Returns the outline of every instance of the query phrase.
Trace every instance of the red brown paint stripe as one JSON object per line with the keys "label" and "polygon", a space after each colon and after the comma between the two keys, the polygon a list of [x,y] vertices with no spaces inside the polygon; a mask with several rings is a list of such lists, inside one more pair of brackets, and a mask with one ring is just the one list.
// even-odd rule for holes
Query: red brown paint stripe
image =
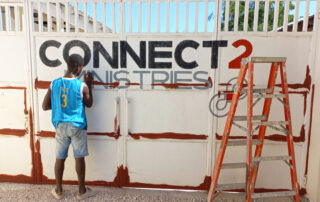
{"label": "red brown paint stripe", "polygon": [[31,151],[32,167],[31,174],[34,183],[37,183],[37,166],[37,162],[35,154],[34,137],[34,129],[33,118],[33,114],[31,108],[29,110],[29,121],[30,137],[30,147]]}
{"label": "red brown paint stripe", "polygon": [[93,81],[92,84],[95,85],[104,85],[112,87],[110,88],[115,88],[119,86],[120,83],[119,82],[107,83],[102,82],[98,81]]}
{"label": "red brown paint stripe", "polygon": [[312,88],[311,100],[310,113],[309,127],[308,136],[308,142],[307,146],[306,163],[305,171],[304,175],[306,176],[308,174],[308,170],[309,154],[311,138],[312,121],[313,115],[313,110],[314,98],[315,86],[313,83]]}
{"label": "red brown paint stripe", "polygon": [[139,83],[127,83],[124,85],[129,86],[135,86],[136,85],[137,86],[141,84]]}
{"label": "red brown paint stripe", "polygon": [[[37,79],[39,78],[36,78],[35,81],[35,88],[38,89],[48,89],[51,83],[51,81],[41,81]],[[107,83],[102,82],[98,81],[93,81],[92,84],[95,85],[104,85],[112,87],[110,88],[115,88],[119,86],[119,82]]]}
{"label": "red brown paint stripe", "polygon": [[8,135],[22,137],[26,135],[27,134],[27,130],[25,129],[15,129],[3,128],[5,129],[0,129],[0,135]]}
{"label": "red brown paint stripe", "polygon": [[208,81],[210,85],[211,86],[209,86],[207,82],[205,83],[153,83],[152,86],[162,86],[166,88],[172,89],[176,89],[180,87],[186,86],[190,87],[212,87],[212,82],[213,84],[211,77],[208,77]]}
{"label": "red brown paint stripe", "polygon": [[[271,135],[266,135],[264,139],[270,140],[272,141],[283,142],[287,142],[287,136],[283,134],[284,135],[278,134],[273,134]],[[300,136],[293,136],[293,141],[297,143],[298,142],[304,142],[305,140],[305,128],[304,123],[301,127],[300,134]],[[229,139],[246,139],[246,136],[229,136]],[[216,133],[216,140],[221,140],[222,138],[223,137]],[[253,135],[253,139],[258,139],[258,135]]]}
{"label": "red brown paint stripe", "polygon": [[178,133],[169,132],[163,133],[130,133],[129,131],[129,134],[132,138],[137,140],[141,138],[141,137],[151,139],[181,139],[198,140],[203,140],[207,139],[208,136],[206,135],[198,135],[194,134]]}
{"label": "red brown paint stripe", "polygon": [[20,174],[21,175],[12,175],[0,174],[0,182],[5,182],[22,183],[34,183],[34,179],[33,176],[28,176]]}
{"label": "red brown paint stripe", "polygon": [[6,89],[19,90],[26,90],[26,87],[22,87],[10,86],[3,86],[1,87],[0,88],[1,89]]}
{"label": "red brown paint stripe", "polygon": [[[121,134],[119,134],[112,132],[88,132],[88,135],[102,136],[115,137],[113,138],[118,139],[120,135]],[[55,138],[55,132],[49,131],[41,131],[35,135],[38,137],[51,138]]]}
{"label": "red brown paint stripe", "polygon": [[[205,176],[204,180],[203,184],[202,182],[199,186],[181,186],[162,184],[154,184],[144,183],[134,182],[130,182],[129,172],[127,166],[125,169],[122,165],[118,167],[117,174],[112,182],[100,181],[86,181],[87,186],[88,185],[105,186],[128,187],[150,188],[175,189],[179,189],[194,190],[209,190],[211,179],[209,176]],[[48,177],[44,176],[43,177],[42,183],[51,184],[55,184],[55,180],[53,179],[48,179]],[[77,185],[78,183],[77,181],[73,180],[65,180],[64,179],[63,184]]]}
{"label": "red brown paint stripe", "polygon": [[51,81],[39,81],[37,77],[35,80],[35,88],[38,89],[48,89],[51,83]]}

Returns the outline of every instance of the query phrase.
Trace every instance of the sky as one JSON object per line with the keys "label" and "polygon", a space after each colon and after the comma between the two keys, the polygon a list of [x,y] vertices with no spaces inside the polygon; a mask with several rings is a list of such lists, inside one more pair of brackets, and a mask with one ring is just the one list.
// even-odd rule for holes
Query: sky
{"label": "sky", "polygon": [[[189,24],[187,32],[195,32],[196,29],[199,32],[205,32],[205,21],[208,20],[208,32],[214,32],[214,12],[216,4],[215,2],[208,2],[208,16],[205,16],[205,2],[198,1],[198,25],[195,29],[196,2],[189,2]],[[186,2],[179,2],[179,23],[178,32],[186,32]],[[176,32],[176,10],[177,2],[170,2],[169,13],[169,32]],[[150,32],[157,32],[157,2],[152,2],[150,6]],[[147,24],[149,19],[148,16],[148,6],[147,2],[141,2],[141,32],[148,32]],[[138,2],[133,2],[132,5],[131,17],[132,27],[132,32],[138,32],[138,23],[139,7]],[[166,32],[167,22],[166,18],[167,14],[166,3],[168,2],[160,2],[160,32]],[[111,3],[105,3],[106,15],[106,25],[112,29],[112,10]],[[125,13],[124,20],[125,18],[125,31],[129,32],[129,23],[130,18],[129,13],[129,4],[126,2],[124,7]],[[102,5],[101,3],[97,3],[96,6],[97,20],[101,23],[103,18]],[[310,2],[309,15],[314,14],[316,9],[316,0],[311,0]],[[305,5],[305,1],[300,1],[299,18],[304,16]],[[88,2],[87,7],[87,12],[89,16],[93,17],[93,4]],[[115,3],[115,16],[120,16],[119,15],[119,3]],[[119,32],[119,18],[117,17],[115,23],[116,32]],[[78,3],[78,10],[84,11],[84,3]],[[290,14],[294,15],[295,10],[291,10]],[[292,3],[295,4],[295,1]]]}

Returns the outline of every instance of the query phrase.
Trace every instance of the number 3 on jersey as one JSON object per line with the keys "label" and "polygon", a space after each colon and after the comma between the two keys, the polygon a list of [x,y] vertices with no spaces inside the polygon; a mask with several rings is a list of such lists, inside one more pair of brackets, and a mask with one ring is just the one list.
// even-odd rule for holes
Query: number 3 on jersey
{"label": "number 3 on jersey", "polygon": [[62,94],[61,96],[62,100],[61,106],[62,108],[66,108],[67,106],[67,95],[66,94]]}

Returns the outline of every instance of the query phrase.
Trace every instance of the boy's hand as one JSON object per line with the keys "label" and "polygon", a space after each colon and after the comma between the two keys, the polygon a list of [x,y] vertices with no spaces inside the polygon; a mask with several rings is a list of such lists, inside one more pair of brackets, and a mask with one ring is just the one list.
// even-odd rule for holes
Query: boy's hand
{"label": "boy's hand", "polygon": [[93,77],[91,72],[87,72],[84,77],[85,81],[86,84],[90,86],[91,86],[91,85],[93,81]]}

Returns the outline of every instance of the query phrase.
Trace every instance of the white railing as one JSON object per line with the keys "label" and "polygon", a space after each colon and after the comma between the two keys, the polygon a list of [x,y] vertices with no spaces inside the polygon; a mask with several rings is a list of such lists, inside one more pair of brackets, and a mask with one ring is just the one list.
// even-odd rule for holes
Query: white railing
{"label": "white railing", "polygon": [[220,12],[221,13],[221,17],[219,29],[222,31],[231,32],[243,31],[244,32],[312,32],[315,25],[313,20],[317,14],[316,10],[318,1],[314,0],[252,0],[248,1],[238,0],[223,0]]}
{"label": "white railing", "polygon": [[24,17],[24,13],[23,4],[19,3],[2,3],[0,0],[0,32],[23,32],[24,28],[24,24],[23,21]]}
{"label": "white railing", "polygon": [[25,19],[31,20],[32,32],[45,32],[106,33],[115,34],[124,33],[128,34],[133,33],[146,33],[150,34],[165,33],[190,33],[237,32],[247,32],[258,33],[279,32],[286,33],[291,32],[295,33],[300,32],[312,32],[316,24],[319,11],[317,11],[317,5],[320,1],[314,0],[178,0],[174,1],[164,0],[148,0],[144,1],[132,0],[86,0],[76,1],[60,0],[56,1],[38,0],[27,0],[30,10],[30,15],[28,19],[24,17],[25,10],[23,1],[4,1],[0,0],[0,32],[19,32],[24,30],[23,25]]}
{"label": "white railing", "polygon": [[119,18],[115,16],[115,8],[119,16],[119,4],[119,2],[115,1],[101,2],[103,1],[76,1],[72,2],[66,1],[31,1],[31,9],[33,25],[33,30],[36,32],[74,32],[97,33],[114,33],[118,32],[115,25]]}

